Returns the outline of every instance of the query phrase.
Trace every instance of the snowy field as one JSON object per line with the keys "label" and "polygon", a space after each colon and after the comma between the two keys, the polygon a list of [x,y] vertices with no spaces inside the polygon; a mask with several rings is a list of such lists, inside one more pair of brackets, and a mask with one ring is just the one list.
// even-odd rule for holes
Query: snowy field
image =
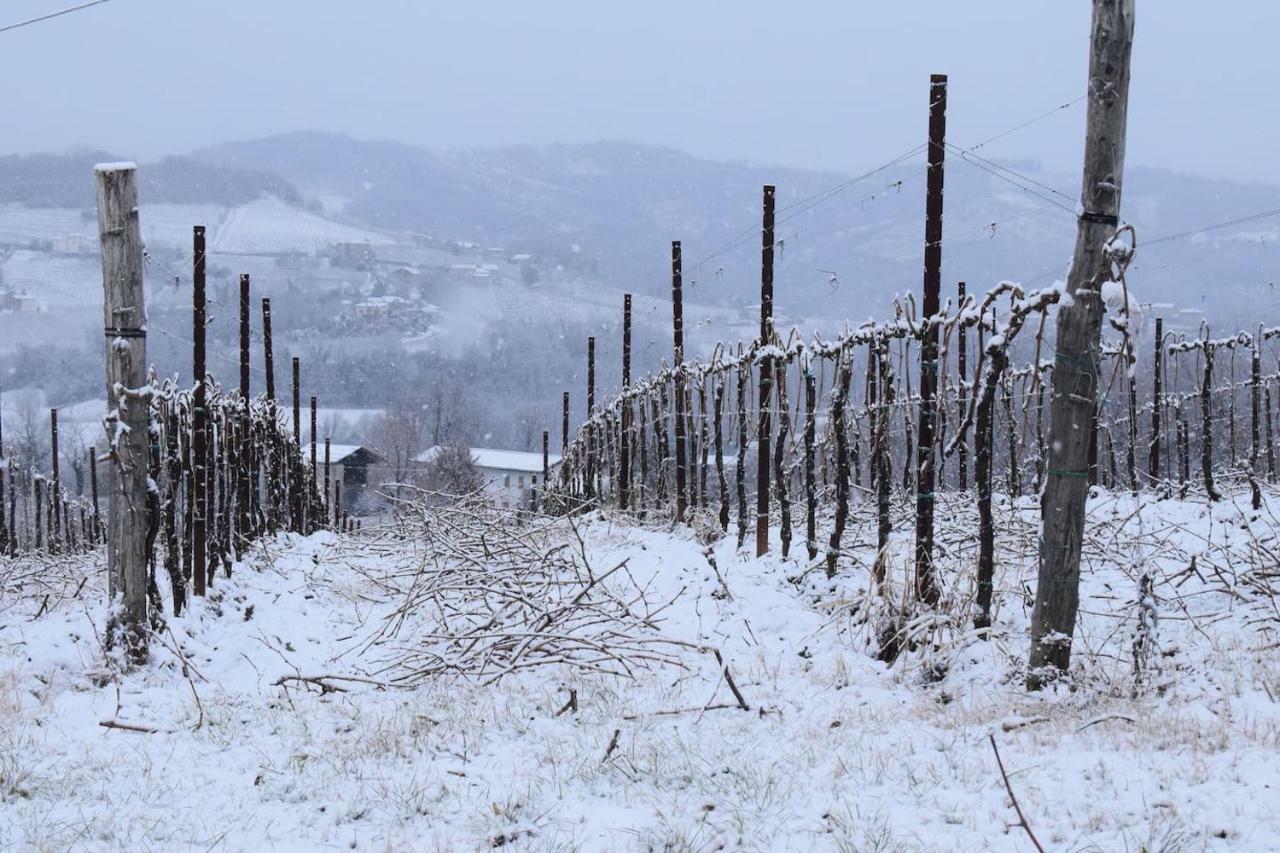
{"label": "snowy field", "polygon": [[[101,562],[36,560],[0,563],[0,841],[5,849],[284,850],[1031,850],[991,748],[994,740],[1027,823],[1046,850],[1274,850],[1280,848],[1280,611],[1268,588],[1280,578],[1279,494],[1254,513],[1244,492],[1219,504],[1101,494],[1092,499],[1072,685],[1032,696],[1022,690],[1038,521],[1033,503],[998,507],[997,628],[985,639],[968,628],[976,515],[970,503],[943,502],[939,542],[946,594],[939,613],[908,620],[911,649],[890,665],[876,660],[877,639],[898,617],[912,529],[902,506],[890,588],[881,596],[867,589],[875,526],[869,506],[857,508],[838,578],[807,567],[801,535],[788,558],[751,559],[724,538],[705,552],[696,535],[593,519],[575,525],[416,514],[399,524],[340,538],[328,533],[260,545],[209,598],[155,632],[150,665],[122,675],[104,657],[98,640],[104,620]],[[1151,595],[1140,595],[1142,572],[1151,576]]]}

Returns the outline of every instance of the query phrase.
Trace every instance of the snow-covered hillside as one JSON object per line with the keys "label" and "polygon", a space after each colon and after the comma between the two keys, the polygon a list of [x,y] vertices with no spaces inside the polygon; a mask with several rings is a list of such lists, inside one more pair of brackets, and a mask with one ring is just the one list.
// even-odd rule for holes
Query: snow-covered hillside
{"label": "snow-covered hillside", "polygon": [[[845,539],[856,543],[834,581],[802,557],[751,559],[728,540],[595,518],[579,523],[423,514],[346,539],[329,534],[263,543],[202,601],[155,633],[150,665],[122,675],[102,656],[102,567],[95,561],[0,562],[0,842],[15,849],[174,849],[1003,850],[1032,849],[1008,795],[1011,789],[1036,838],[1049,850],[1274,850],[1280,843],[1273,807],[1280,784],[1280,669],[1274,596],[1277,493],[1256,513],[1245,496],[1213,505],[1098,493],[1091,501],[1073,685],[1032,695],[1022,689],[1038,513],[1032,502],[1000,507],[996,628],[984,639],[968,625],[972,582],[971,504],[946,500],[939,543],[947,590],[940,610],[906,623],[912,648],[888,665],[873,655],[898,612],[911,541],[898,535],[885,596],[867,589],[875,520],[862,513]],[[536,570],[504,554],[548,554]],[[1140,594],[1142,573],[1152,576],[1151,595]]]}

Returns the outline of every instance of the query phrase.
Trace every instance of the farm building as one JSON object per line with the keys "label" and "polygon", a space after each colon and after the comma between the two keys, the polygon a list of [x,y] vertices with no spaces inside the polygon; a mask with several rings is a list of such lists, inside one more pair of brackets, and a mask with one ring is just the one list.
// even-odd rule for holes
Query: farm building
{"label": "farm building", "polygon": [[[472,460],[483,482],[485,494],[489,495],[494,505],[504,508],[516,508],[527,507],[530,503],[533,489],[537,487],[543,472],[543,458],[541,452],[531,452],[483,448],[470,448]],[[415,461],[422,465],[428,462],[439,452],[439,447],[432,447],[417,456]],[[559,455],[550,455],[549,468],[553,470],[560,464]]]}
{"label": "farm building", "polygon": [[[382,463],[383,457],[366,446],[330,444],[329,453],[331,483],[341,483],[341,500],[343,510],[352,513],[359,511],[361,501],[367,493],[369,482],[369,469]],[[316,463],[318,476],[323,477],[324,447],[323,442],[316,445]],[[306,464],[310,465],[310,444],[305,442],[302,450]]]}

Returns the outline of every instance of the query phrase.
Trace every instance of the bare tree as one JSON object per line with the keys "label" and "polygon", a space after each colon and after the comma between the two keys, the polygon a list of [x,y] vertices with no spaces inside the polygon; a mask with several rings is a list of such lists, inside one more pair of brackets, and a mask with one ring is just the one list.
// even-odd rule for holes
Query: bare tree
{"label": "bare tree", "polygon": [[458,443],[435,446],[423,470],[422,479],[425,487],[431,491],[450,496],[464,496],[478,491],[483,485],[483,480],[476,466],[469,447]]}

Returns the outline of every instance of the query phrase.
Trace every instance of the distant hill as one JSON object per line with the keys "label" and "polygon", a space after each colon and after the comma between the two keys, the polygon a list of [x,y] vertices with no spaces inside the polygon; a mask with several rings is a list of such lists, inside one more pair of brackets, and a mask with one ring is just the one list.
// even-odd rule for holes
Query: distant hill
{"label": "distant hill", "polygon": [[[892,294],[920,288],[924,169],[922,156],[858,181],[841,174],[705,160],[666,148],[614,142],[441,152],[390,142],[367,142],[340,135],[306,132],[216,146],[193,153],[193,160],[249,173],[273,172],[310,196],[324,196],[349,222],[528,249],[556,258],[572,253],[600,278],[621,287],[659,294],[669,288],[669,241],[683,240],[686,282],[702,301],[741,305],[757,300],[760,186],[768,181],[778,186],[779,306],[784,312],[842,319],[882,315]],[[1210,316],[1251,315],[1263,299],[1280,317],[1280,298],[1274,292],[1280,217],[1144,247],[1144,241],[1280,206],[1280,188],[1194,177],[1161,170],[1131,168],[1125,179],[1124,214],[1138,227],[1139,253],[1129,281],[1140,299],[1208,309]],[[946,175],[944,275],[950,289],[960,278],[981,289],[1007,277],[1041,287],[1064,275],[1072,251],[1078,176],[1045,172],[1033,161],[987,161],[950,155]]]}
{"label": "distant hill", "polygon": [[[265,171],[233,168],[186,156],[171,156],[148,164],[139,172],[139,193],[149,203],[237,205],[266,196],[273,196],[295,206],[303,205],[303,196],[292,184],[277,175]],[[63,154],[12,155],[0,157],[0,204],[13,203],[42,208],[91,208],[95,205],[92,169],[96,163],[121,160],[117,155],[97,150],[78,150]]]}

